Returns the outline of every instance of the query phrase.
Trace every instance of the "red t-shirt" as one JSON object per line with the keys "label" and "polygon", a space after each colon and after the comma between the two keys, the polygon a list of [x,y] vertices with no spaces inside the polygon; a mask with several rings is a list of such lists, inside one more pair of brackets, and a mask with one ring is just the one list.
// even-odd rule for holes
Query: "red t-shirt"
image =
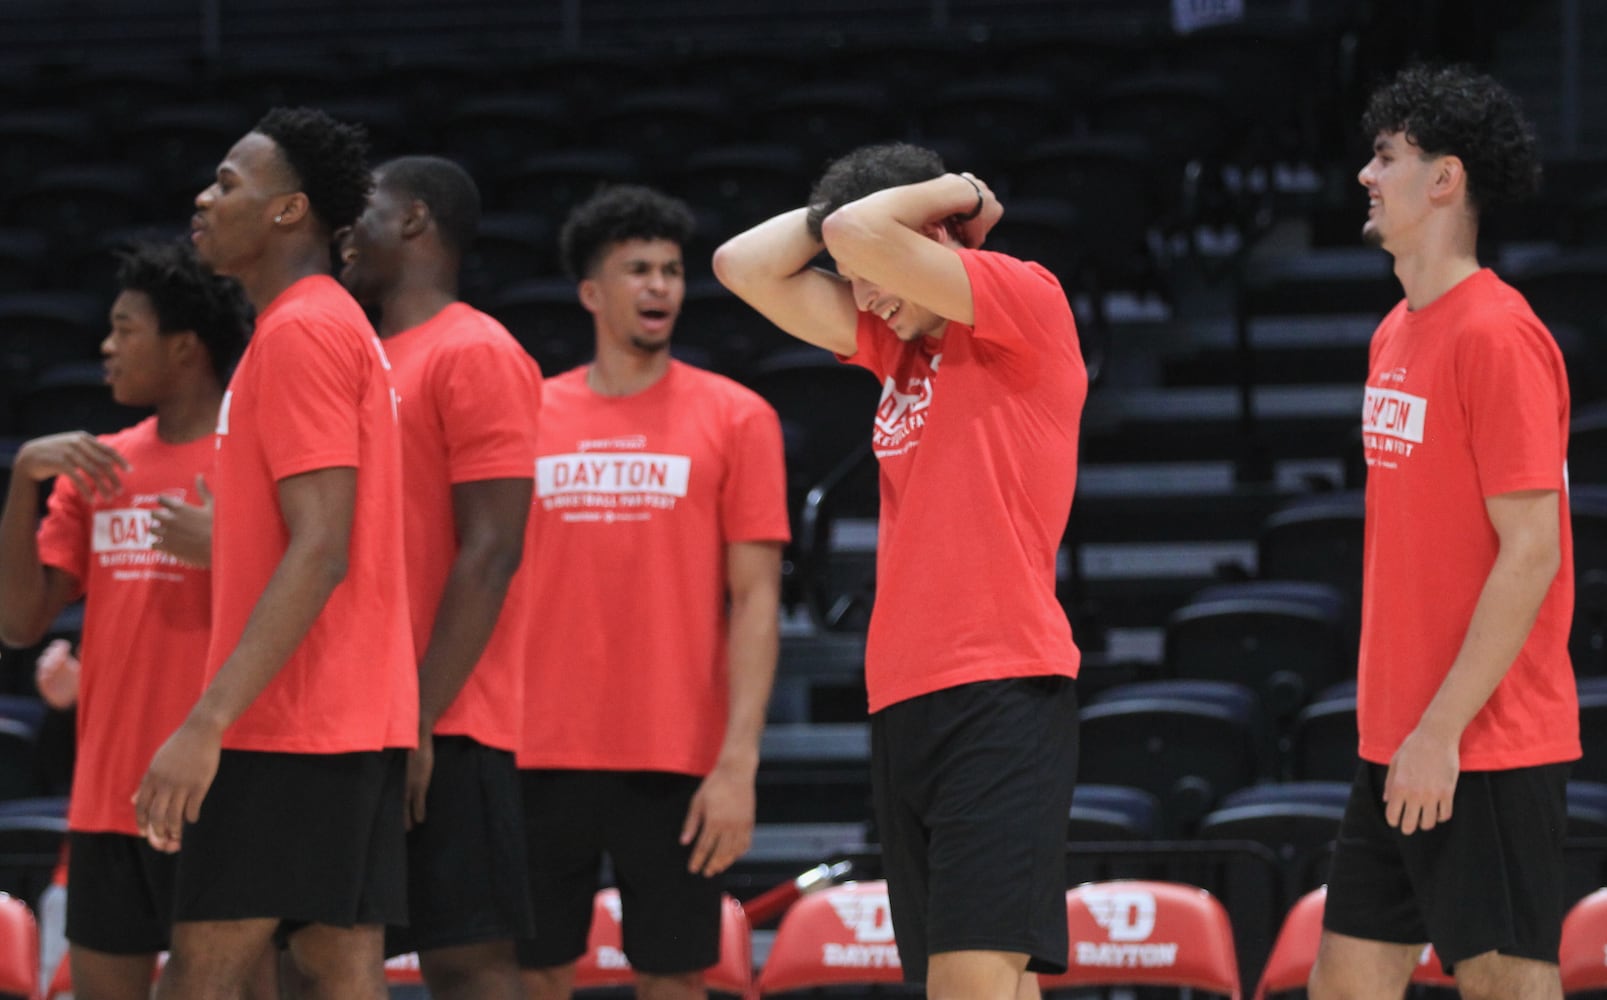
{"label": "red t-shirt", "polygon": [[524,612],[532,617],[525,718],[518,763],[523,768],[647,770],[703,775],[712,768],[723,740],[728,712],[726,637],[726,550],[728,543],[789,539],[783,454],[778,417],[759,396],[723,377],[672,361],[667,374],[647,390],[629,397],[603,397],[587,387],[585,367],[548,380],[544,385],[536,485],[527,550],[535,554],[529,602]]}
{"label": "red t-shirt", "polygon": [[960,250],[972,289],[975,325],[949,323],[943,336],[902,343],[877,315],[860,312],[856,354],[843,360],[866,367],[884,383],[872,439],[881,469],[876,596],[868,636],[866,676],[871,711],[926,693],[977,681],[1048,674],[1076,676],[1081,661],[1065,613],[1055,598],[1055,560],[1069,515],[1076,477],[1079,423],[1088,381],[1069,304],[1057,280],[1046,269],[999,253]]}
{"label": "red t-shirt", "polygon": [[1497,555],[1499,541],[1486,513],[1485,498],[1520,490],[1557,490],[1562,563],[1526,642],[1506,676],[1462,735],[1461,766],[1465,771],[1505,769],[1571,760],[1580,756],[1576,688],[1567,649],[1573,602],[1572,538],[1564,472],[1569,419],[1569,395],[1562,356],[1554,341],[1519,293],[1483,269],[1423,309],[1412,313],[1402,301],[1384,320],[1373,338],[1362,425],[1368,468],[1363,614],[1358,697],[1361,757],[1387,765],[1439,689],[1465,639],[1472,612]]}
{"label": "red t-shirt", "polygon": [[331,277],[320,275],[301,279],[276,298],[257,319],[254,335],[229,385],[219,418],[213,546],[214,629],[208,655],[208,680],[235,649],[249,616],[288,548],[289,536],[279,506],[278,481],[315,470],[348,467],[359,470],[347,572],[304,638],[276,676],[224,735],[224,748],[289,753],[345,753],[417,745],[417,678],[408,617],[404,559],[400,438],[385,354],[360,307]]}
{"label": "red t-shirt", "polygon": [[74,577],[86,599],[80,658],[82,666],[77,714],[77,752],[68,821],[74,831],[138,834],[131,800],[155,751],[183,721],[202,691],[211,618],[211,573],[153,549],[148,525],[162,495],[199,504],[193,489],[197,474],[211,476],[215,449],[213,436],[179,445],[165,443],[157,436],[155,416],[101,440],[121,453],[133,468],[121,473],[121,487],[116,497],[85,499],[65,476],[56,479],[37,538],[41,561]]}
{"label": "red t-shirt", "polygon": [[[434,628],[437,609],[458,550],[451,488],[457,484],[494,479],[533,478],[542,375],[533,360],[496,320],[460,302],[447,307],[429,321],[385,340],[399,402],[405,487],[405,544],[414,649],[422,658]],[[434,727],[437,734],[469,736],[483,745],[515,751],[521,714],[527,622],[520,596],[528,574],[523,569],[514,577],[504,606],[516,612],[503,615],[468,681]]]}

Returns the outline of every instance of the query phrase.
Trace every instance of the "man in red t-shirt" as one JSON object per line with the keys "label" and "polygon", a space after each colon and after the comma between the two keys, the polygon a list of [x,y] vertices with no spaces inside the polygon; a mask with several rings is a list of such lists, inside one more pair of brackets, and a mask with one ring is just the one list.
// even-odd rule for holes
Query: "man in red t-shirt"
{"label": "man in red t-shirt", "polygon": [[682,249],[693,228],[688,207],[647,188],[621,185],[575,208],[561,232],[562,258],[595,325],[596,360],[544,383],[531,535],[531,590],[520,612],[532,620],[520,751],[535,935],[518,946],[529,998],[548,1000],[569,996],[576,961],[585,951],[603,852],[610,856],[623,900],[624,951],[637,977],[638,995],[666,1000],[704,996],[703,971],[719,960],[720,874],[747,849],[753,830],[759,742],[777,657],[781,545],[789,538],[780,420],[760,397],[730,380],[672,360],[667,349],[685,290]]}
{"label": "man in red t-shirt", "polygon": [[368,206],[342,242],[342,282],[365,307],[376,311],[398,393],[404,462],[407,574],[419,683],[419,745],[407,768],[410,927],[389,932],[387,953],[419,952],[421,973],[433,996],[442,1000],[522,1000],[513,941],[531,933],[515,750],[521,718],[526,631],[530,618],[523,608],[501,615],[521,559],[532,494],[541,375],[534,361],[496,320],[458,301],[460,260],[474,240],[480,214],[480,196],[472,178],[457,164],[436,157],[410,156],[377,167]]}
{"label": "man in red t-shirt", "polygon": [[1533,192],[1539,172],[1530,129],[1512,96],[1494,80],[1458,69],[1408,69],[1374,94],[1362,123],[1375,153],[1358,175],[1370,198],[1363,238],[1391,254],[1405,296],[1373,336],[1363,421],[1367,465],[1365,558],[1358,698],[1361,762],[1334,852],[1321,944],[1309,991],[1316,999],[1401,995],[1427,941],[1466,997],[1561,998],[1558,958],[1563,906],[1566,763],[1580,756],[1577,700],[1567,644],[1572,608],[1572,551],[1565,465],[1570,411],[1566,374],[1557,345],[1520,295],[1476,261],[1480,214]]}
{"label": "man in red t-shirt", "polygon": [[258,313],[254,333],[225,394],[218,421],[213,532],[213,629],[207,655],[207,684],[195,707],[154,756],[136,797],[136,821],[155,847],[179,853],[171,957],[158,988],[158,997],[232,997],[255,954],[273,938],[287,939],[290,957],[315,996],[385,998],[382,926],[406,921],[403,796],[406,751],[417,744],[417,686],[408,618],[402,531],[400,443],[386,357],[360,307],[330,275],[332,234],[362,212],[371,182],[362,132],[311,109],[274,109],[229,151],[197,202],[190,235],[204,264],[240,280]]}
{"label": "man in red t-shirt", "polygon": [[[866,677],[871,713],[873,792],[898,946],[906,980],[927,982],[930,995],[1008,998],[1037,989],[1033,973],[1064,971],[1068,953],[1064,856],[1065,824],[1076,770],[1078,650],[1054,593],[1055,558],[1074,492],[1079,421],[1088,383],[1069,304],[1056,278],[1038,265],[978,249],[1004,210],[988,188],[969,174],[946,173],[936,153],[904,143],[864,147],[828,166],[804,207],[778,216],[728,241],[715,254],[719,279],[786,332],[870,370],[884,386],[871,437],[881,470],[876,597],[867,642]],[[836,274],[810,266],[823,247],[836,262]]]}
{"label": "man in red t-shirt", "polygon": [[[210,624],[210,572],[157,550],[153,519],[164,499],[185,499],[213,469],[215,423],[228,371],[244,346],[250,322],[247,303],[236,282],[209,274],[183,244],[139,244],[121,258],[110,332],[102,344],[108,385],[119,404],[155,408],[156,414],[119,433],[96,437],[76,431],[26,441],[17,454],[0,527],[0,639],[17,646],[35,644],[69,601],[86,599],[78,685],[66,705],[76,700],[78,746],[69,814],[70,882],[67,932],[75,993],[86,998],[148,997],[156,956],[169,945],[175,859],[148,846],[139,832],[131,799],[151,755],[188,713],[202,690]],[[54,477],[46,518],[38,519],[38,483]]]}

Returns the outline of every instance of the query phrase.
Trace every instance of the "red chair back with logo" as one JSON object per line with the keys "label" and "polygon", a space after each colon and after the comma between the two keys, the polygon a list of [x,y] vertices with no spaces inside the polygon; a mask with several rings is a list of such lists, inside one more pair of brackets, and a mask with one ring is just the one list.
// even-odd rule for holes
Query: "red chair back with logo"
{"label": "red chair back with logo", "polygon": [[1607,887],[1591,893],[1574,905],[1565,918],[1562,929],[1560,956],[1561,979],[1565,993],[1607,989]]}
{"label": "red chair back with logo", "polygon": [[896,948],[885,882],[879,880],[844,884],[803,896],[788,909],[782,919],[756,987],[759,995],[831,986],[901,982],[902,970]]}
{"label": "red chair back with logo", "polygon": [[0,892],[0,993],[32,998],[38,994],[40,975],[40,949],[38,929],[34,916],[24,901]]}
{"label": "red chair back with logo", "polygon": [[[586,952],[576,964],[575,989],[625,986],[633,982],[634,973],[623,951],[620,896],[616,888],[600,890],[594,899],[594,910]],[[705,983],[711,991],[741,995],[747,994],[753,985],[751,929],[741,904],[729,895],[722,898],[720,962],[705,972]]]}
{"label": "red chair back with logo", "polygon": [[1232,930],[1226,911],[1217,900],[1201,888],[1173,883],[1135,880],[1092,883],[1076,887],[1066,894],[1070,942],[1067,973],[1057,976],[1039,976],[1042,989],[1121,984],[1145,984],[1184,987],[1225,995],[1235,1000],[1241,996]]}
{"label": "red chair back with logo", "polygon": [[1264,1000],[1268,995],[1298,989],[1305,989],[1316,958],[1322,927],[1322,918],[1326,897],[1326,886],[1310,892],[1297,901],[1286,916],[1274,943],[1254,996],[1255,1000]]}

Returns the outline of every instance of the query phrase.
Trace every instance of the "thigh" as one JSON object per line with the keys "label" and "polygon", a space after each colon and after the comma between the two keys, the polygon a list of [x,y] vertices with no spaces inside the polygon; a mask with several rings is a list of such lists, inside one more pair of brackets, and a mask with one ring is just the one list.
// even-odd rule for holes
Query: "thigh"
{"label": "thigh", "polygon": [[153,850],[142,838],[118,833],[75,833],[70,834],[67,916],[68,942],[111,956],[151,955],[168,948],[171,929],[176,858]]}
{"label": "thigh", "polygon": [[612,861],[620,890],[623,949],[633,968],[640,972],[667,975],[703,970],[719,962],[720,880],[688,871],[692,846],[680,844],[680,835],[692,798],[702,780],[696,776],[659,772],[622,772],[612,776],[617,791],[607,798],[604,844]]}
{"label": "thigh", "polygon": [[1463,773],[1459,778],[1451,820],[1427,832],[1439,835],[1419,842],[1420,833],[1404,838],[1406,856],[1414,871],[1431,941],[1447,970],[1455,971],[1456,963],[1488,952],[1555,965],[1558,960],[1565,891],[1566,765],[1560,764],[1500,771]]}
{"label": "thigh", "polygon": [[[1063,972],[1068,948],[1064,898],[1066,825],[1077,765],[1077,704],[1073,682],[1063,677],[1029,677],[962,685],[890,707],[883,740],[890,763],[885,772],[895,809],[906,808],[918,816],[921,841],[906,831],[900,849],[923,853],[925,904],[899,885],[899,871],[889,869],[889,887],[901,955],[907,954],[906,979],[917,980],[929,954],[966,951],[1026,954],[1029,972]],[[904,944],[906,929],[913,925],[921,954]]]}
{"label": "thigh", "polygon": [[608,794],[600,772],[557,770],[523,770],[519,772],[524,820],[527,885],[533,928],[532,935],[518,940],[518,958],[522,969],[546,969],[571,963],[585,953],[603,848],[598,812],[601,799]]}
{"label": "thigh", "polygon": [[427,797],[425,821],[407,833],[410,926],[387,931],[387,955],[527,937],[532,935],[519,778],[512,754],[461,736],[435,737],[435,762]]}
{"label": "thigh", "polygon": [[269,917],[291,922],[342,927],[406,922],[404,808],[405,757],[402,751],[324,755],[225,751],[198,822],[186,826],[176,882],[175,920],[214,921]]}
{"label": "thigh", "polygon": [[912,728],[911,738],[919,733],[919,725],[905,725],[903,716],[910,710],[907,703],[897,703],[874,714],[870,720],[873,808],[895,938],[905,981],[914,983],[925,982],[928,950],[926,915],[929,893],[927,853],[927,831],[921,817],[906,796],[919,792],[925,783],[900,780],[900,768],[908,748],[904,731]]}
{"label": "thigh", "polygon": [[1314,1000],[1332,997],[1401,997],[1404,993],[1423,950],[1422,944],[1405,944],[1362,939],[1325,930],[1320,937],[1315,961],[1310,976],[1310,992]]}
{"label": "thigh", "polygon": [[[1430,939],[1412,876],[1402,849],[1403,837],[1387,823],[1382,796],[1386,767],[1363,761],[1358,767],[1335,844],[1323,917],[1323,929],[1347,938],[1396,945],[1422,945]],[[1428,837],[1437,831],[1420,831],[1415,837]]]}

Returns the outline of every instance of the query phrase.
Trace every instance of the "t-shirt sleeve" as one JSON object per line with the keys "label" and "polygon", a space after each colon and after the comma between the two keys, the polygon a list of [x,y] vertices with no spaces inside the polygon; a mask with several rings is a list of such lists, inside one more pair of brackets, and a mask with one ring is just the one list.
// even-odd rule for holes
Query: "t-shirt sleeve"
{"label": "t-shirt sleeve", "polygon": [[732,427],[729,442],[729,456],[720,501],[721,535],[726,542],[765,541],[790,541],[783,446],[779,418],[768,404],[757,400],[743,409]]}
{"label": "t-shirt sleeve", "polygon": [[880,318],[869,312],[860,311],[857,315],[856,338],[856,353],[850,356],[835,355],[839,361],[867,369],[879,379],[885,379],[893,367],[892,353],[896,353],[899,342],[896,336]]}
{"label": "t-shirt sleeve", "polygon": [[436,394],[442,420],[450,481],[454,484],[491,479],[532,478],[534,474],[537,423],[541,390],[534,366],[515,343],[505,349],[494,342],[471,342],[453,352],[444,366]]}
{"label": "t-shirt sleeve", "polygon": [[1482,493],[1487,497],[1522,490],[1563,490],[1563,428],[1566,424],[1565,375],[1548,333],[1520,317],[1513,325],[1485,330],[1468,340],[1460,358],[1458,375],[1466,405],[1470,441]]}
{"label": "t-shirt sleeve", "polygon": [[88,574],[91,542],[92,510],[68,477],[59,475],[54,483],[48,499],[47,512],[40,525],[36,537],[41,563],[65,571],[79,582],[72,598],[80,597]]}
{"label": "t-shirt sleeve", "polygon": [[326,328],[308,320],[294,319],[275,329],[259,348],[256,391],[266,414],[271,414],[271,425],[261,437],[271,477],[277,481],[318,469],[359,466],[360,415],[366,378],[378,376],[377,354],[373,365],[359,353],[364,349],[376,349],[362,343],[363,336],[355,331]]}
{"label": "t-shirt sleeve", "polygon": [[969,331],[979,360],[1013,388],[1028,386],[1040,371],[1035,357],[1047,347],[1046,338],[1052,335],[1054,319],[1062,320],[1070,330],[1070,307],[1057,281],[1044,269],[1003,254],[971,250],[958,250],[971,283],[974,321]]}

